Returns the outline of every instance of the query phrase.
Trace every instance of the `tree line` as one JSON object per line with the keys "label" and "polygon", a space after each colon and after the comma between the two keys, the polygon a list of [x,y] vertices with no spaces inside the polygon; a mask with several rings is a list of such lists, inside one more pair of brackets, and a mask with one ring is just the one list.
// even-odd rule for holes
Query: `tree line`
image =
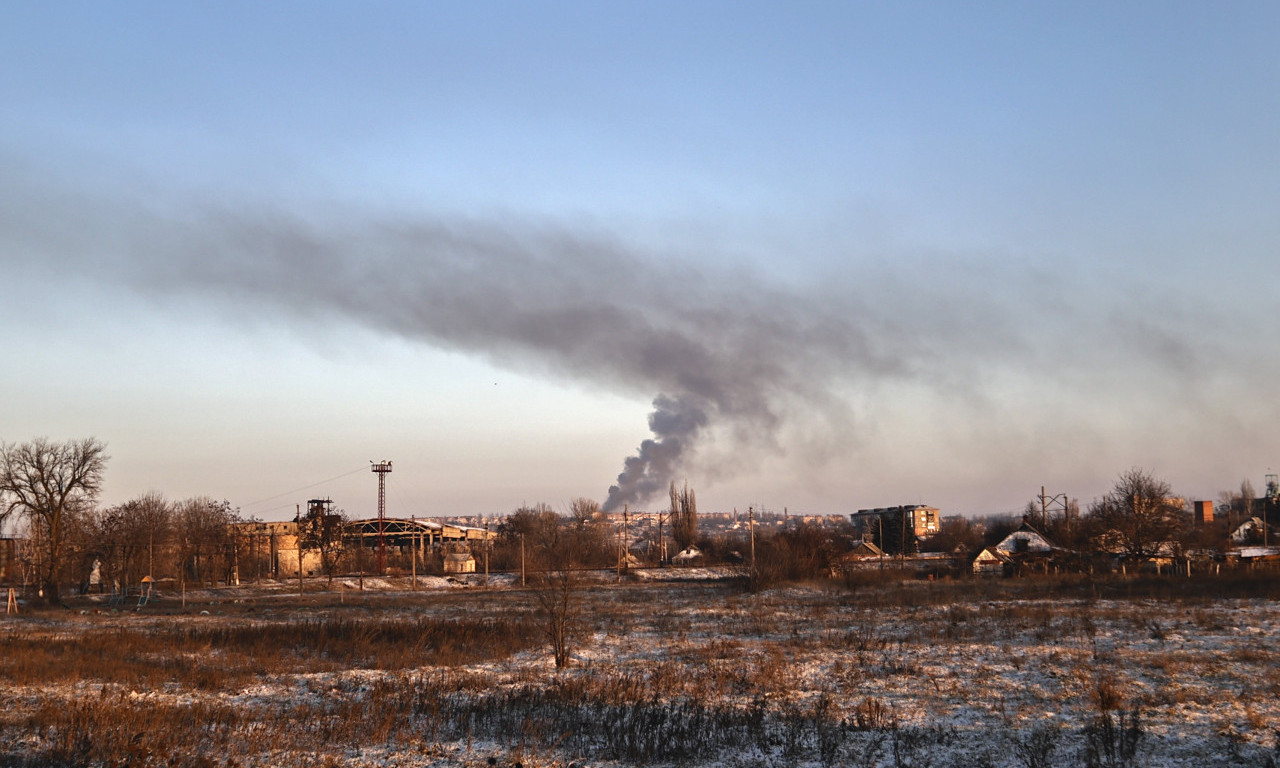
{"label": "tree line", "polygon": [[0,520],[18,519],[26,539],[18,563],[23,581],[35,585],[43,599],[50,604],[60,603],[63,584],[75,584],[85,589],[94,578],[104,585],[138,585],[144,576],[196,583],[227,579],[234,562],[235,534],[231,525],[242,518],[228,502],[201,496],[173,502],[153,492],[111,507],[96,506],[108,458],[105,444],[93,438],[63,442],[39,438],[24,444],[0,444]]}
{"label": "tree line", "polygon": [[[152,492],[114,506],[99,508],[96,504],[108,458],[105,444],[93,438],[60,443],[40,438],[21,444],[0,444],[0,519],[16,518],[24,527],[23,582],[38,585],[46,602],[58,603],[62,584],[89,585],[91,577],[107,588],[137,585],[144,575],[186,583],[229,582],[240,559],[250,551],[233,524],[245,521],[229,503],[204,496],[174,501]],[[983,521],[954,517],[944,519],[939,533],[924,540],[880,541],[891,555],[928,551],[972,554],[999,541],[1022,522],[1030,523],[1061,549],[1087,558],[1102,552],[1137,560],[1201,550],[1226,549],[1231,528],[1255,515],[1270,516],[1274,500],[1262,510],[1247,480],[1237,491],[1223,493],[1218,507],[1228,512],[1207,525],[1196,526],[1167,482],[1137,467],[1120,475],[1112,489],[1081,513],[1078,502],[1065,500],[1051,511],[1030,501],[1022,516],[991,517]],[[661,544],[649,563],[666,562],[668,536],[674,553],[696,545],[709,562],[748,564],[756,575],[767,580],[812,578],[832,572],[834,564],[861,539],[851,526],[798,526],[748,538],[745,532],[716,536],[700,533],[695,491],[670,484],[670,506],[659,518],[657,537]],[[542,574],[590,568],[620,568],[633,561],[628,539],[591,499],[579,498],[563,516],[544,503],[515,510],[499,523],[497,541],[484,543],[481,555],[492,570]],[[318,552],[330,577],[349,552],[341,531],[346,517],[325,508],[298,518],[301,548]],[[1266,544],[1267,526],[1256,534]]]}
{"label": "tree line", "polygon": [[976,551],[982,547],[993,545],[1025,523],[1033,527],[1059,548],[1085,556],[1108,554],[1135,561],[1197,553],[1223,553],[1239,543],[1252,544],[1280,543],[1269,540],[1266,524],[1244,535],[1243,542],[1233,542],[1230,537],[1238,527],[1254,518],[1274,524],[1280,511],[1276,499],[1256,498],[1251,482],[1243,480],[1237,490],[1222,491],[1213,507],[1213,519],[1200,524],[1169,482],[1142,468],[1133,468],[1120,474],[1110,490],[1081,510],[1078,500],[1066,500],[1049,509],[1033,500],[1017,515],[994,516],[983,519],[943,519],[940,533],[921,544],[924,551]]}

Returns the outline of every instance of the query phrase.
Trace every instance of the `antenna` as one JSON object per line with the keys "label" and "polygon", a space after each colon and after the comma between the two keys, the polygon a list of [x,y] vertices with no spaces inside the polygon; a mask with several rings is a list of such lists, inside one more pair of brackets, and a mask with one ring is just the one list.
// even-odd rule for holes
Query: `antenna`
{"label": "antenna", "polygon": [[375,463],[371,461],[371,471],[378,475],[378,565],[379,575],[385,575],[386,559],[385,528],[385,478],[392,470],[392,461],[384,461]]}

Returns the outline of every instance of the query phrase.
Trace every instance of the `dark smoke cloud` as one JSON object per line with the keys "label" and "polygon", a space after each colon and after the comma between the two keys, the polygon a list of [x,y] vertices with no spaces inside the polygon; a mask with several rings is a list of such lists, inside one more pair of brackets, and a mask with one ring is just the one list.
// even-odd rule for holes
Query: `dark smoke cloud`
{"label": "dark smoke cloud", "polygon": [[656,438],[642,441],[638,453],[624,460],[624,471],[619,474],[616,484],[609,488],[608,496],[602,508],[606,513],[626,504],[641,503],[664,490],[678,469],[686,448],[695,442],[699,432],[707,424],[709,417],[704,405],[689,397],[681,398],[659,395],[653,403],[655,409],[649,418],[649,425]]}
{"label": "dark smoke cloud", "polygon": [[654,397],[649,424],[652,434],[625,463],[604,505],[607,509],[644,502],[686,468],[708,430],[726,432],[737,450],[773,446],[789,411],[834,414],[848,407],[832,387],[847,375],[908,375],[926,335],[901,334],[878,312],[868,314],[854,297],[780,289],[743,272],[702,272],[673,261],[646,260],[605,236],[529,222],[432,218],[427,216],[373,217],[347,211],[311,217],[206,205],[180,207],[168,201],[129,205],[87,198],[44,197],[30,189],[3,195],[16,203],[0,215],[12,241],[35,244],[55,270],[72,270],[95,281],[117,281],[153,296],[205,296],[258,313],[273,306],[306,320],[332,321],[336,315],[441,347],[485,355],[496,363]]}
{"label": "dark smoke cloud", "polygon": [[[677,258],[656,259],[598,232],[526,220],[446,218],[416,215],[376,216],[349,210],[297,213],[191,203],[160,197],[144,202],[69,194],[10,175],[0,180],[0,265],[9,272],[40,267],[91,281],[123,283],[149,296],[195,296],[258,313],[271,306],[308,322],[344,319],[444,348],[485,356],[497,364],[598,385],[653,400],[649,437],[625,461],[604,507],[643,503],[699,459],[709,443],[718,447],[718,473],[733,474],[743,452],[787,450],[799,443],[828,456],[848,444],[846,432],[855,420],[849,397],[909,385],[970,406],[986,397],[985,378],[1001,366],[1029,371],[1058,362],[1049,352],[1080,354],[1076,370],[1087,370],[1094,348],[1165,372],[1161,358],[1175,359],[1179,370],[1195,369],[1200,355],[1170,329],[1157,355],[1136,346],[1151,337],[1150,325],[1126,341],[1126,319],[1109,316],[1103,328],[1063,305],[1046,315],[1035,298],[1046,271],[991,268],[974,278],[961,260],[862,268],[811,283],[782,283],[702,257],[696,270]],[[1022,339],[1026,327],[1033,327],[1039,350]]]}

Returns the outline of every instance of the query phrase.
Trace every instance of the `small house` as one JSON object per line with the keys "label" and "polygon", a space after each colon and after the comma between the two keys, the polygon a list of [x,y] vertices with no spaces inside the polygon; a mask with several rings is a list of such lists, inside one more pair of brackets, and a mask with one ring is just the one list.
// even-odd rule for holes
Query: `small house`
{"label": "small house", "polygon": [[470,553],[464,552],[451,552],[444,555],[443,566],[445,574],[455,574],[476,573],[476,562],[474,557]]}
{"label": "small house", "polygon": [[1020,527],[1005,537],[996,545],[984,549],[972,563],[972,571],[976,574],[992,575],[1001,574],[1009,575],[1030,572],[1048,572],[1052,560],[1057,550],[1051,542],[1024,519]]}
{"label": "small house", "polygon": [[972,563],[972,571],[975,575],[990,576],[1001,576],[1006,575],[1012,571],[1014,561],[1011,557],[995,547],[987,547],[980,551]]}
{"label": "small house", "polygon": [[1238,545],[1254,545],[1276,540],[1276,531],[1274,526],[1267,525],[1261,517],[1255,516],[1236,528],[1230,535],[1231,542]]}

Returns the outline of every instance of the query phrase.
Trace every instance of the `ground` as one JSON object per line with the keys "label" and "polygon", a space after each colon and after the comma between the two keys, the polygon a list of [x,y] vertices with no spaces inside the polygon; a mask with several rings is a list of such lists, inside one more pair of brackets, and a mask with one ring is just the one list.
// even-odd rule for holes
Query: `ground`
{"label": "ground", "polygon": [[0,622],[6,702],[2,734],[5,765],[73,765],[624,766],[864,765],[868,766],[1275,765],[1280,709],[1280,656],[1274,646],[1280,613],[1272,599],[1177,594],[1161,586],[1158,598],[1126,596],[1108,585],[1014,587],[1000,583],[810,584],[747,594],[731,581],[703,578],[621,579],[601,574],[583,588],[572,665],[556,671],[530,594],[509,576],[425,582],[415,591],[403,581],[365,579],[365,589],[290,593],[290,585],[260,585],[171,595],[141,608],[80,599],[65,609],[20,614]]}

